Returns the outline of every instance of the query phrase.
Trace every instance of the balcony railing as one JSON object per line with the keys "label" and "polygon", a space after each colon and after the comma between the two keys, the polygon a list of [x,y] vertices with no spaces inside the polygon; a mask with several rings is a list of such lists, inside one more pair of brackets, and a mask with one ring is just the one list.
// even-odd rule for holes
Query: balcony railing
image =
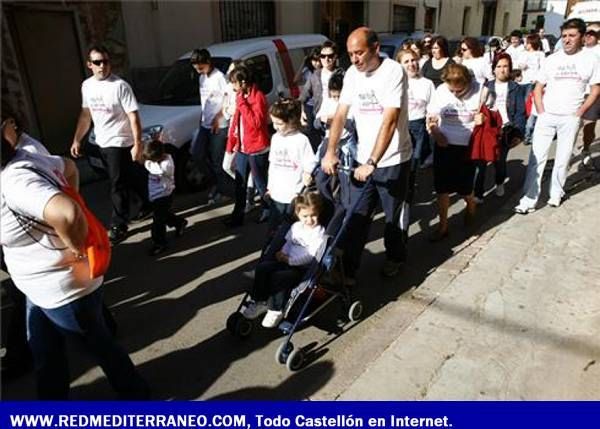
{"label": "balcony railing", "polygon": [[524,8],[525,12],[544,11],[546,11],[547,7],[547,0],[526,0],[525,3]]}

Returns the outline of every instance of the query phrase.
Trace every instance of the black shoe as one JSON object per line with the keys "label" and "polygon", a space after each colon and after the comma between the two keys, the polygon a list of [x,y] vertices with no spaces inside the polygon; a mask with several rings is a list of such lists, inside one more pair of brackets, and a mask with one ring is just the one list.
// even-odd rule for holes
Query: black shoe
{"label": "black shoe", "polygon": [[123,241],[127,238],[127,227],[125,226],[114,226],[110,228],[108,235],[109,235],[109,239],[112,245],[115,245]]}
{"label": "black shoe", "polygon": [[151,207],[142,207],[136,216],[131,219],[131,223],[136,223],[141,222],[152,217],[152,215],[153,211]]}
{"label": "black shoe", "polygon": [[166,251],[168,246],[160,244],[155,244],[149,249],[148,254],[151,256],[156,256]]}
{"label": "black shoe", "polygon": [[223,221],[224,225],[230,228],[234,228],[241,227],[243,224],[243,220],[231,217],[229,218],[228,218]]}
{"label": "black shoe", "polygon": [[175,234],[177,237],[181,237],[184,233],[184,231],[188,224],[188,221],[185,219],[183,219],[179,226],[177,226],[175,230]]}

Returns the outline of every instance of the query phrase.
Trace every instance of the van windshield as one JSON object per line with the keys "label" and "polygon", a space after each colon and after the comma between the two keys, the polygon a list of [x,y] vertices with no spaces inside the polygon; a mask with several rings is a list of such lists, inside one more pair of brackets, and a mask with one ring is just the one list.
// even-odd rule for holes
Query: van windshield
{"label": "van windshield", "polygon": [[[154,105],[179,106],[200,105],[198,74],[191,65],[188,59],[177,60],[166,73],[159,84],[156,92],[147,103]],[[213,57],[212,60],[215,67],[225,74],[231,62],[231,58],[227,57]]]}

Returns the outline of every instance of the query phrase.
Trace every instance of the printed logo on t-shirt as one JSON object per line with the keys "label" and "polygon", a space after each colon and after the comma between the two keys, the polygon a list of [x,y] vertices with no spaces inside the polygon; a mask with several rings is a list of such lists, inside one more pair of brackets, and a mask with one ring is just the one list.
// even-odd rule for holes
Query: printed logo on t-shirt
{"label": "printed logo on t-shirt", "polygon": [[474,116],[475,112],[470,110],[464,105],[448,105],[441,109],[441,115],[443,119],[446,124],[461,124],[470,122],[474,120]]}
{"label": "printed logo on t-shirt", "polygon": [[286,148],[280,149],[275,149],[271,148],[272,153],[271,156],[271,164],[277,168],[296,171],[300,166],[291,158],[287,149]]}
{"label": "printed logo on t-shirt", "polygon": [[575,64],[565,64],[563,65],[559,65],[556,70],[553,77],[556,80],[570,80],[581,81],[583,80],[579,73],[577,72],[577,68]]}
{"label": "printed logo on t-shirt", "polygon": [[110,113],[113,111],[112,110],[111,106],[106,105],[102,96],[90,96],[89,99],[88,106],[91,111],[98,112]]}
{"label": "printed logo on t-shirt", "polygon": [[367,92],[359,93],[358,96],[359,100],[359,104],[358,109],[361,114],[382,114],[384,110],[383,106],[379,102],[376,95],[374,90],[371,89]]}
{"label": "printed logo on t-shirt", "polygon": [[425,100],[423,99],[416,99],[412,90],[409,87],[408,92],[408,104],[409,110],[421,110],[425,108],[427,104]]}

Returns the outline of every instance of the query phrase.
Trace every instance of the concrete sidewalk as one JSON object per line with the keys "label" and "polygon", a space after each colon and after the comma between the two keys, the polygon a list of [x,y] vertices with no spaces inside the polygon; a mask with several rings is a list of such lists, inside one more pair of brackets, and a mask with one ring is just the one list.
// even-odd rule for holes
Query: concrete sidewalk
{"label": "concrete sidewalk", "polygon": [[[487,399],[512,400],[563,399],[598,400],[600,396],[600,194],[600,172],[580,172],[570,178],[571,196],[559,209],[546,206],[527,216],[515,215],[476,238],[460,253],[436,269],[421,286],[412,291],[413,307],[421,305],[422,311],[385,351],[336,398],[344,400],[410,400],[415,399],[442,400],[470,400]],[[516,201],[516,195],[497,215],[506,217]]]}

